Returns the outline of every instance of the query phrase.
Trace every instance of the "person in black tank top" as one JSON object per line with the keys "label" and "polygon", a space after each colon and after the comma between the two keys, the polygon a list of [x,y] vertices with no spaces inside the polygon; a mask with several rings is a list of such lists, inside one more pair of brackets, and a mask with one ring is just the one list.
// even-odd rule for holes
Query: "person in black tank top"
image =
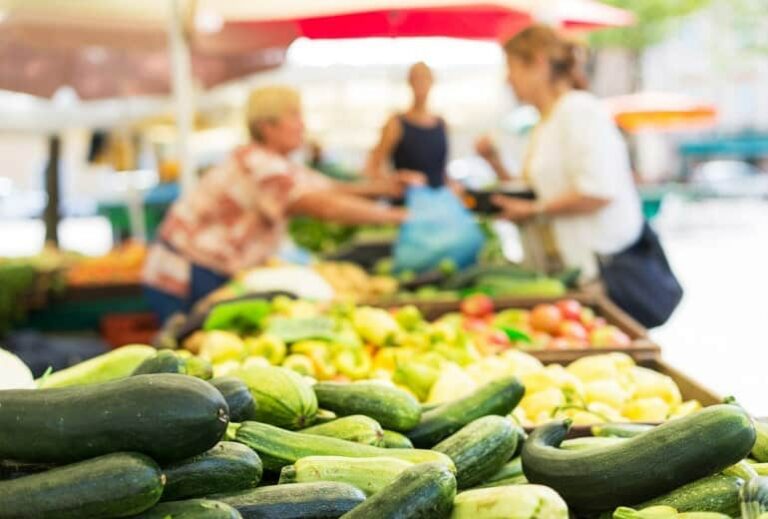
{"label": "person in black tank top", "polygon": [[448,144],[446,124],[441,117],[428,111],[428,98],[433,82],[432,70],[423,62],[418,62],[409,69],[408,82],[413,94],[413,104],[407,112],[390,117],[383,129],[380,141],[371,153],[367,167],[367,172],[370,176],[379,177],[389,174],[387,167],[388,162],[397,174],[421,174],[430,186],[439,187],[446,184],[446,167],[448,152]]}

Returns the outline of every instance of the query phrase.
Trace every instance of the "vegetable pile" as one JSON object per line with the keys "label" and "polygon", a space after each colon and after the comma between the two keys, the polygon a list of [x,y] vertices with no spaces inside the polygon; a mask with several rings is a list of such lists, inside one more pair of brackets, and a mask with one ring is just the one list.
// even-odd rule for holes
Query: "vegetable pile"
{"label": "vegetable pile", "polygon": [[[466,396],[488,381],[515,375],[529,388],[514,416],[522,426],[530,427],[557,418],[572,418],[577,425],[621,421],[661,422],[700,409],[697,401],[684,402],[673,379],[635,364],[629,356],[620,353],[584,358],[565,368],[558,365],[545,366],[525,351],[564,346],[576,345],[576,335],[593,338],[598,346],[632,345],[627,335],[572,299],[536,307],[532,310],[508,309],[494,313],[492,300],[481,294],[463,300],[460,312],[448,314],[429,323],[414,305],[389,310],[364,306],[340,305],[324,306],[311,302],[280,297],[267,301],[238,302],[220,306],[208,317],[203,330],[189,337],[177,355],[193,354],[212,364],[215,375],[224,377],[248,367],[281,366],[319,381],[377,380],[405,390],[422,403],[437,404]],[[582,339],[578,347],[585,348],[587,342]]]}
{"label": "vegetable pile", "polygon": [[[657,426],[603,424],[593,427],[593,437],[567,439],[572,420],[550,419],[527,436],[513,417],[530,396],[537,394],[536,379],[508,375],[496,377],[461,397],[426,408],[410,392],[386,381],[317,382],[288,368],[259,363],[242,364],[225,377],[211,377],[210,366],[195,357],[133,345],[39,380],[40,389],[0,390],[0,518],[276,518],[401,518],[460,519],[614,517],[618,519],[759,517],[768,510],[767,428],[735,404],[715,405]],[[600,362],[580,365],[576,372],[593,374],[621,369],[619,356],[599,356]]]}

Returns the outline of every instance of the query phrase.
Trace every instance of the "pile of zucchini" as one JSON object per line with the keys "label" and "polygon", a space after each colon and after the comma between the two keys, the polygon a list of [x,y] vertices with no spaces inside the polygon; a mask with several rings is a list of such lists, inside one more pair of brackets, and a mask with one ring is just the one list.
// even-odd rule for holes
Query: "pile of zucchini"
{"label": "pile of zucchini", "polygon": [[768,464],[743,462],[750,454],[757,462],[768,462],[768,430],[736,405],[719,405],[657,427],[604,426],[593,429],[594,438],[568,439],[569,422],[557,420],[526,434],[508,417],[524,395],[524,387],[513,377],[494,380],[467,397],[426,410],[409,394],[392,386],[374,382],[312,384],[285,368],[259,367],[232,378],[204,380],[207,371],[182,366],[164,353],[143,360],[129,376],[84,384],[68,381],[66,387],[0,391],[0,518],[94,518],[133,517],[156,519],[312,518],[377,519],[468,519],[601,517],[632,518],[679,517],[683,518],[758,517],[768,508],[768,485],[760,474],[768,474]]}

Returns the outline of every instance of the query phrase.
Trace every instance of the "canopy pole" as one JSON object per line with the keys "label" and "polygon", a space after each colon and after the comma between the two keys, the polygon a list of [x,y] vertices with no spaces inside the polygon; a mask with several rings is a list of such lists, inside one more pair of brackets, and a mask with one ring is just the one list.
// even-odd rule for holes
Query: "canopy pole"
{"label": "canopy pole", "polygon": [[43,217],[45,228],[45,242],[57,246],[59,245],[58,225],[60,220],[60,177],[59,164],[61,152],[61,138],[58,134],[49,136],[48,141],[48,162],[45,169],[45,186],[47,197],[47,201]]}
{"label": "canopy pole", "polygon": [[193,131],[193,121],[195,110],[193,91],[193,81],[190,51],[185,22],[189,19],[190,5],[187,0],[169,0],[171,9],[169,20],[168,31],[172,86],[176,104],[177,146],[177,154],[179,162],[181,188],[183,193],[188,193],[196,183],[196,169],[191,148],[191,139]]}

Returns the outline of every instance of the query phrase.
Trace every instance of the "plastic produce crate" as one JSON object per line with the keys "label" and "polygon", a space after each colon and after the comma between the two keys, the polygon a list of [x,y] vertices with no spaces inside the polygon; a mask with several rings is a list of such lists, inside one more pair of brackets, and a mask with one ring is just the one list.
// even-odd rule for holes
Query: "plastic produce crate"
{"label": "plastic produce crate", "polygon": [[105,315],[101,320],[101,330],[104,340],[113,348],[115,348],[129,344],[151,344],[159,329],[160,325],[154,314],[148,313],[131,313],[127,314],[113,314]]}

